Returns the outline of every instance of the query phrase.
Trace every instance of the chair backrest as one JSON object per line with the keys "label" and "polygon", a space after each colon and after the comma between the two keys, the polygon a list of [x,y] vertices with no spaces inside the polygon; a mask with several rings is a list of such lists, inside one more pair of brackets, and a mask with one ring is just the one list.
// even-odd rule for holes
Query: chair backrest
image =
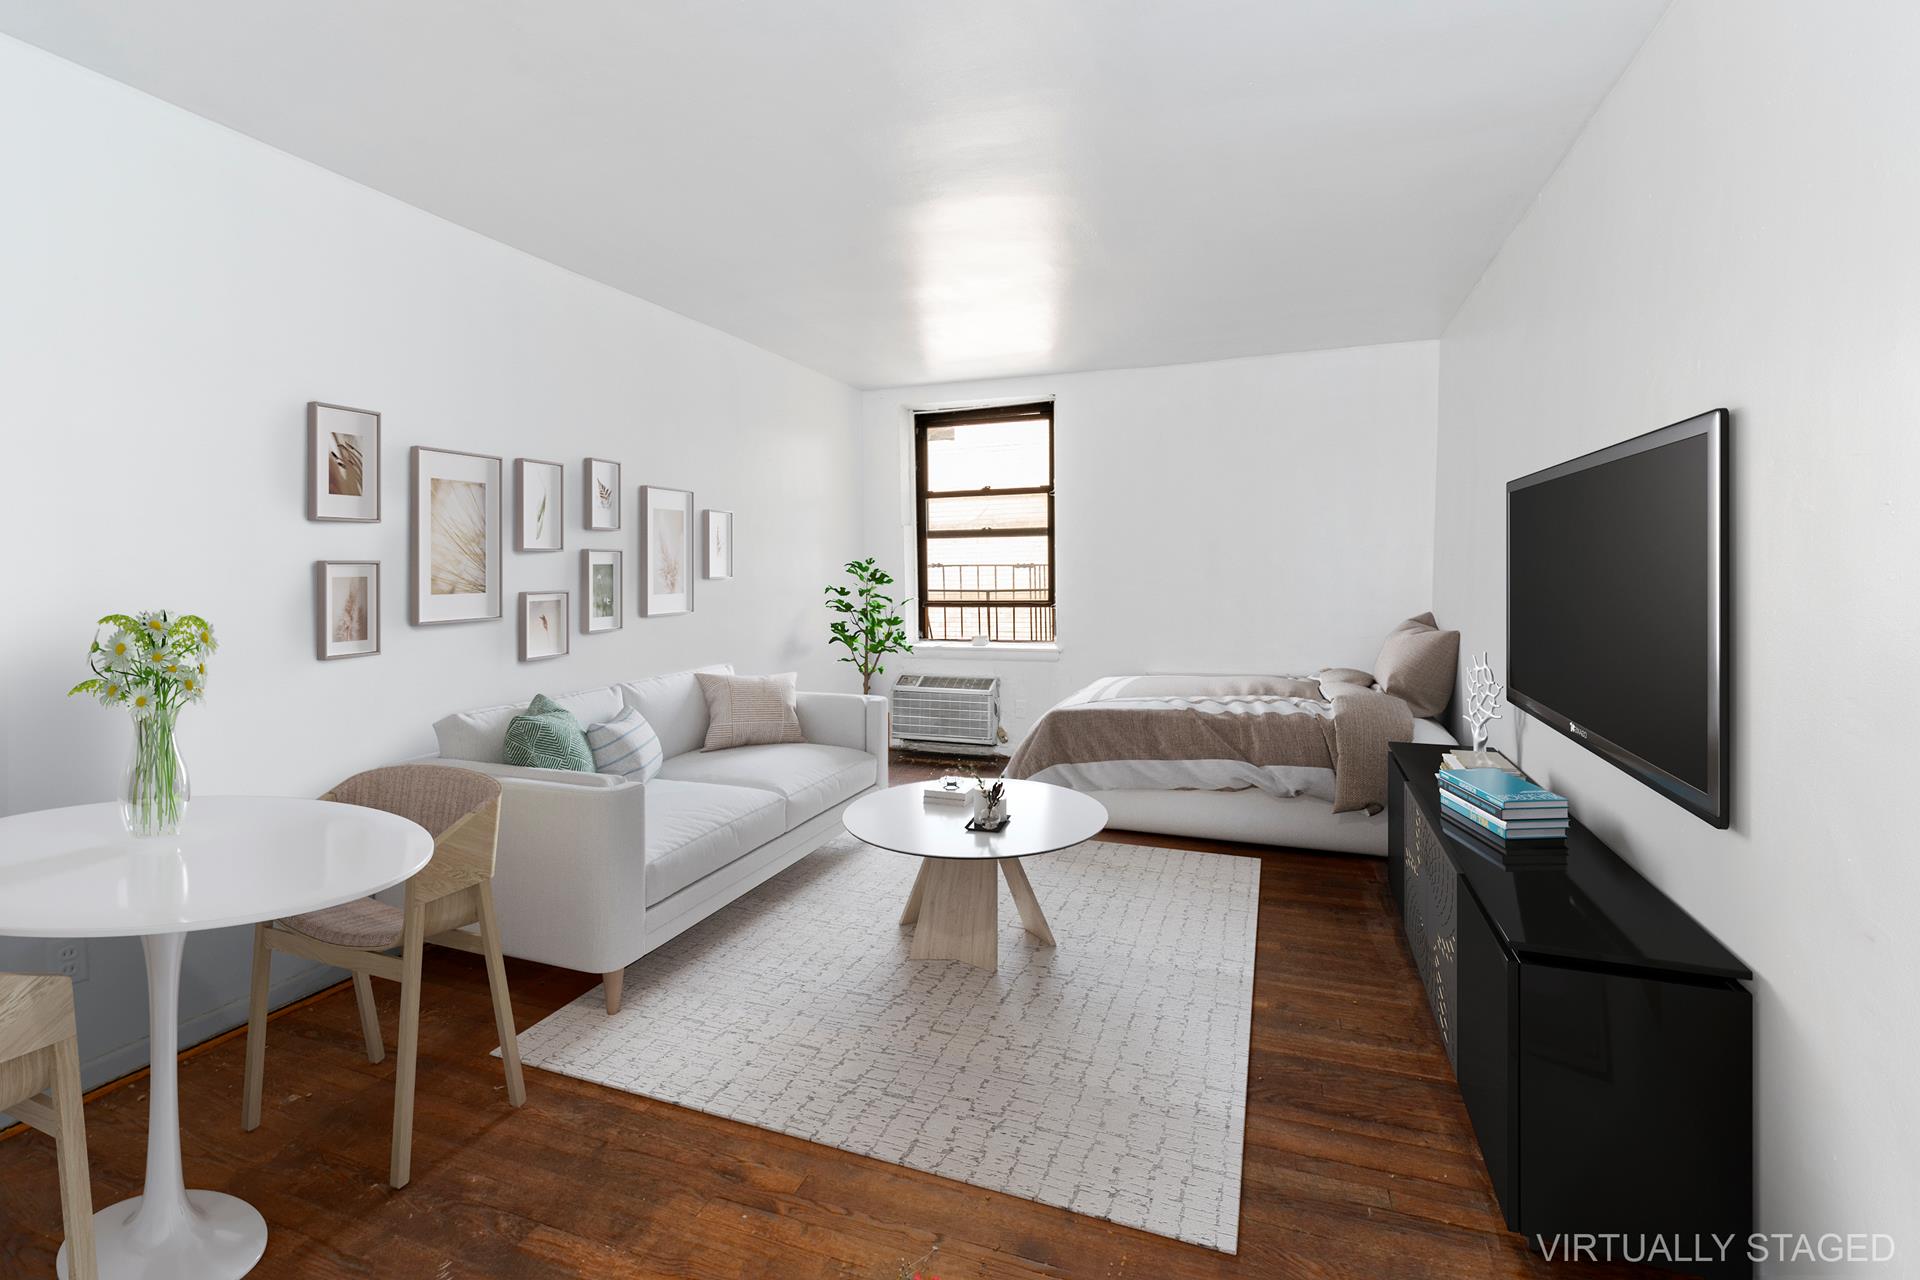
{"label": "chair backrest", "polygon": [[350,777],[319,798],[378,809],[412,820],[426,829],[436,839],[433,860],[409,882],[408,893],[429,900],[493,877],[502,787],[496,778],[473,771],[435,765],[398,765],[366,771]]}
{"label": "chair backrest", "polygon": [[24,975],[0,974],[0,1062],[20,1057],[75,1035],[75,1021],[71,979],[60,975]]}

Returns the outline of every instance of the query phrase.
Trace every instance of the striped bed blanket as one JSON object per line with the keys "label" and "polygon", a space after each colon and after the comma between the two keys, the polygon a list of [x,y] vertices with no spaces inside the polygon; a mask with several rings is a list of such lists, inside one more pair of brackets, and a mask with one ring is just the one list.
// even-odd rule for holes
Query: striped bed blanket
{"label": "striped bed blanket", "polygon": [[1325,672],[1323,678],[1288,676],[1122,676],[1099,679],[1046,712],[1012,755],[1005,774],[1083,790],[1261,790],[1280,797],[1308,795],[1330,801],[1335,812],[1377,812],[1385,805],[1387,743],[1412,738],[1413,718],[1405,702],[1369,686],[1346,683]]}

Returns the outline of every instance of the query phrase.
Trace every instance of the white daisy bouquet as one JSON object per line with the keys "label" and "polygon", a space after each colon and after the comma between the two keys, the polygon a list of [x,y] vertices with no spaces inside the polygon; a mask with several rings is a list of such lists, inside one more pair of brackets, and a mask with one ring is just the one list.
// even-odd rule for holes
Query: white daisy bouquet
{"label": "white daisy bouquet", "polygon": [[92,694],[102,706],[127,708],[135,723],[135,747],[123,790],[123,816],[129,830],[137,835],[176,834],[190,794],[186,771],[173,742],[178,711],[205,698],[208,658],[218,648],[210,623],[194,614],[176,614],[162,610],[131,615],[111,614],[101,618],[87,657],[93,676],[72,687],[68,695]]}

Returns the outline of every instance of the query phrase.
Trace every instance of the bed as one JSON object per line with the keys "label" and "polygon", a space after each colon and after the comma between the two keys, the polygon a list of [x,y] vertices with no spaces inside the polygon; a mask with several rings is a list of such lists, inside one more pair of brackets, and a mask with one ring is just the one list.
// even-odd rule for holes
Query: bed
{"label": "bed", "polygon": [[1054,783],[1090,794],[1108,807],[1112,827],[1155,833],[1378,856],[1386,853],[1386,744],[1394,740],[1449,744],[1456,740],[1436,719],[1413,714],[1417,707],[1375,685],[1369,673],[1341,669],[1310,676],[1118,675],[1094,681],[1045,713],[1008,761],[1007,775]]}

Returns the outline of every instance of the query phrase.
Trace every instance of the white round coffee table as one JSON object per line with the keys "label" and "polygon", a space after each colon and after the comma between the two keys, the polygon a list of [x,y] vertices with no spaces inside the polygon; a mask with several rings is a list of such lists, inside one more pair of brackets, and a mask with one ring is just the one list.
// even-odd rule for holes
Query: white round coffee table
{"label": "white round coffee table", "polygon": [[[181,835],[136,839],[124,833],[117,804],[97,804],[0,817],[0,935],[35,937],[141,937],[148,971],[151,1045],[150,1113],[144,1194],[99,1211],[94,1220],[100,1276],[105,1280],[234,1280],[249,1273],[264,1253],[268,1230],[259,1212],[235,1196],[185,1188],[178,1122],[178,999],[181,962],[187,932],[276,919],[352,901],[408,879],[432,858],[433,838],[415,823],[381,811],[314,800],[218,796],[193,799]],[[56,1266],[62,1280],[68,1278],[68,1251],[63,1244]]]}
{"label": "white round coffee table", "polygon": [[1009,823],[997,833],[966,830],[969,812],[965,806],[928,803],[922,793],[938,783],[894,787],[865,796],[848,807],[843,818],[849,833],[871,846],[923,859],[899,924],[916,926],[909,955],[914,959],[956,959],[989,970],[997,970],[999,896],[995,866],[1005,878],[1026,930],[1049,946],[1056,940],[1019,860],[1073,846],[1095,836],[1107,824],[1107,811],[1097,800],[1072,790],[1028,780],[1005,780]]}

